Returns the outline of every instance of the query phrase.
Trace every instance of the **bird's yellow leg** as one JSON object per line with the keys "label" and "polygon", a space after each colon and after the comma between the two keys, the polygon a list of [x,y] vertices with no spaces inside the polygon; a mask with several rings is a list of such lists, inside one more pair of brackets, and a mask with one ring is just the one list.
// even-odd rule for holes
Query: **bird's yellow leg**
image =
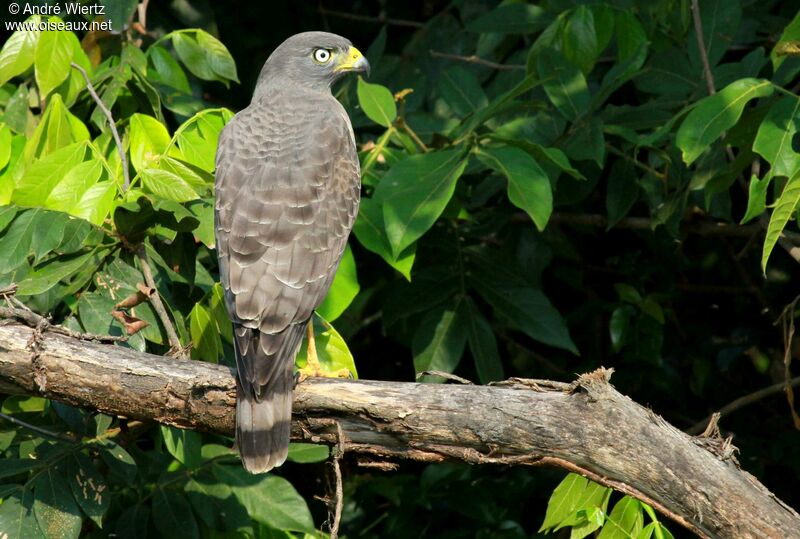
{"label": "bird's yellow leg", "polygon": [[323,376],[316,349],[314,328],[313,325],[313,319],[308,321],[307,328],[307,350],[306,359],[307,357],[306,367],[299,370],[302,378]]}
{"label": "bird's yellow leg", "polygon": [[318,358],[315,342],[315,336],[313,322],[313,318],[308,322],[307,329],[307,341],[306,366],[298,370],[299,380],[301,382],[310,377],[345,378],[353,378],[352,373],[347,369],[343,369],[333,372],[327,372],[323,370]]}

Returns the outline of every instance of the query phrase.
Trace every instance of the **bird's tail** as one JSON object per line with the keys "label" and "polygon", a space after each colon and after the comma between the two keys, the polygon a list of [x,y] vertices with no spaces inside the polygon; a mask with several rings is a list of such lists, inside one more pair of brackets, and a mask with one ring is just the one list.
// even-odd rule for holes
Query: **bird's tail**
{"label": "bird's tail", "polygon": [[302,340],[305,324],[291,325],[282,332],[275,334],[264,334],[260,330],[234,326],[237,372],[236,443],[245,469],[251,473],[264,473],[285,462],[288,452],[294,379],[293,371],[294,360]]}

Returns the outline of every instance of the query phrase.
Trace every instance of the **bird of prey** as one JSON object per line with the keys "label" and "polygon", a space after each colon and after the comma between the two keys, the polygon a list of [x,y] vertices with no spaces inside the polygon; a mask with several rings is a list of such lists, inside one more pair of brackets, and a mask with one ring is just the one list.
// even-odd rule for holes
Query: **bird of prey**
{"label": "bird of prey", "polygon": [[[360,169],[352,126],[345,110],[330,92],[332,84],[349,72],[368,71],[368,61],[347,39],[331,33],[307,32],[290,37],[271,53],[259,76],[250,105],[235,115],[220,134],[216,158],[215,230],[220,274],[227,310],[233,323],[237,374],[236,442],[245,468],[252,473],[262,473],[282,464],[288,454],[295,358],[315,308],[323,301],[334,277],[358,210],[360,195]],[[313,365],[313,345],[309,343],[309,368],[318,371],[319,364]]]}

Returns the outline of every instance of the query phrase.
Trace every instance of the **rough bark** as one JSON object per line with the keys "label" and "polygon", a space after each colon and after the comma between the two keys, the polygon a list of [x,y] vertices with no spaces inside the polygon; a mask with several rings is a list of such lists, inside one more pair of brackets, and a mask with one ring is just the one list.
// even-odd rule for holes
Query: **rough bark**
{"label": "rough bark", "polygon": [[[344,434],[343,448],[374,460],[402,458],[432,462],[453,458],[476,464],[555,465],[583,475],[645,501],[700,536],[728,538],[800,538],[800,516],[734,463],[730,442],[717,438],[691,437],[615,390],[608,382],[609,371],[599,370],[572,383],[518,381],[496,386],[448,385],[315,379],[299,384],[295,395],[293,436],[299,440],[336,443],[338,426]],[[85,341],[12,323],[0,326],[0,391],[41,395],[74,405],[132,418],[227,434],[233,433],[235,397],[234,374],[230,369],[216,365],[139,353],[122,347]]]}

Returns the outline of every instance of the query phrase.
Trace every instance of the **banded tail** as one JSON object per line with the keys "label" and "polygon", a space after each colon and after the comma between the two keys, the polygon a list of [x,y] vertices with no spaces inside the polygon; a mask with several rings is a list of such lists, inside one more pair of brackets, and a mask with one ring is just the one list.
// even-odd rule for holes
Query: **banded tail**
{"label": "banded tail", "polygon": [[262,333],[257,329],[234,325],[234,335],[237,370],[236,444],[246,471],[254,474],[266,472],[284,463],[287,457],[289,445],[294,377],[293,373],[295,357],[299,349],[307,323],[290,324],[281,332],[274,334]]}

